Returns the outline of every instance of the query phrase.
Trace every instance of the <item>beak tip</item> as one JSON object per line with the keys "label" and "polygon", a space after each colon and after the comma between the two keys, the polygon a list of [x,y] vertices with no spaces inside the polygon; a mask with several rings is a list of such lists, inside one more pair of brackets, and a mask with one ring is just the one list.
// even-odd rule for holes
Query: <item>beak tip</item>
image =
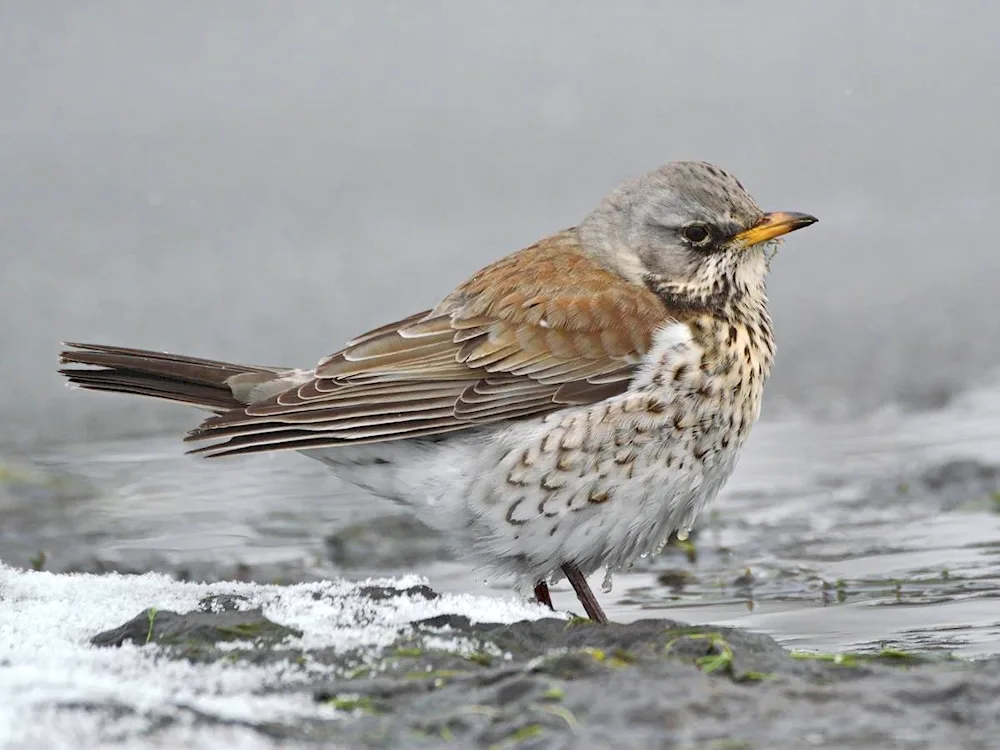
{"label": "beak tip", "polygon": [[803,228],[819,222],[818,218],[810,214],[794,212],[784,212],[779,215],[784,223],[795,229]]}

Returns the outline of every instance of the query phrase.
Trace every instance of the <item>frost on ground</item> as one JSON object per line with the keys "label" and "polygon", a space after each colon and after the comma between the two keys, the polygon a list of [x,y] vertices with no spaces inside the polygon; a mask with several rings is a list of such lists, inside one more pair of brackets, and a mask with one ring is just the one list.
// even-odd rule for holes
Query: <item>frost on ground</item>
{"label": "frost on ground", "polygon": [[417,578],[259,586],[246,583],[184,584],[159,575],[55,575],[0,567],[0,749],[13,748],[373,748],[640,748],[670,745],[698,747],[881,747],[885,748],[994,747],[1000,732],[1000,658],[971,661],[891,649],[858,655],[789,653],[768,636],[732,628],[688,625],[657,619],[603,626],[557,618],[544,609],[509,599],[438,595]]}
{"label": "frost on ground", "polygon": [[[473,622],[509,623],[553,615],[545,609],[510,599],[432,593],[417,576],[359,582],[329,581],[286,586],[233,582],[206,584],[179,582],[162,575],[62,575],[14,569],[0,564],[0,747],[82,747],[121,739],[134,747],[145,734],[149,746],[266,747],[265,738],[245,727],[342,715],[335,703],[316,700],[310,686],[336,674],[347,661],[310,658],[313,653],[336,654],[358,666],[377,659],[379,652],[412,636],[412,623],[446,615],[463,615]],[[169,613],[218,613],[225,610],[258,614],[258,618],[220,626],[207,644],[175,627],[173,642],[160,634]],[[472,653],[478,648],[466,639],[449,637],[446,626],[424,647]],[[119,645],[93,646],[92,639],[135,619],[138,629],[131,637],[118,638]],[[268,631],[267,649],[279,658],[261,659],[260,616],[281,628]],[[217,649],[231,652],[233,658],[213,659],[207,652],[221,636]],[[208,732],[194,728],[204,716],[219,722]],[[171,648],[184,650],[183,659],[169,653]],[[258,654],[256,659],[234,658],[241,654]]]}

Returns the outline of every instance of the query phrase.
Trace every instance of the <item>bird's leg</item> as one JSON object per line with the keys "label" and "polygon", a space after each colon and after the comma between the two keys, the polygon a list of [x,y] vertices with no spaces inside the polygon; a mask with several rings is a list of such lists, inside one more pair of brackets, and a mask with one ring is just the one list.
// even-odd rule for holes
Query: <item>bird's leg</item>
{"label": "bird's leg", "polygon": [[608,619],[592,591],[582,571],[574,563],[566,563],[562,565],[562,569],[577,595],[579,600],[590,619],[601,624],[608,624]]}
{"label": "bird's leg", "polygon": [[534,585],[534,594],[538,603],[548,607],[549,609],[554,610],[548,586],[545,581],[540,581]]}

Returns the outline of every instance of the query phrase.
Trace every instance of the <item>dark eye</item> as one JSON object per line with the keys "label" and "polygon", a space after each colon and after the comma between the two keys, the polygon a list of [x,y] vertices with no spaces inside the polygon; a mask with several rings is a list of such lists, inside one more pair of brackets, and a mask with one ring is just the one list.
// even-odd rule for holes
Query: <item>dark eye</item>
{"label": "dark eye", "polygon": [[694,245],[699,245],[704,243],[710,239],[711,235],[710,229],[706,225],[697,223],[684,226],[681,232],[684,239]]}

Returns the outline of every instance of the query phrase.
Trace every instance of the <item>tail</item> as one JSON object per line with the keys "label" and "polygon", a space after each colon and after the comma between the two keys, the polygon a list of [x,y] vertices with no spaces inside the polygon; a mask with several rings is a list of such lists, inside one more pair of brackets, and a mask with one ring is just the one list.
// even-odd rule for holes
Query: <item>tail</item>
{"label": "tail", "polygon": [[72,347],[60,353],[60,363],[87,367],[67,367],[60,370],[70,383],[87,390],[135,394],[177,402],[221,413],[246,406],[255,387],[279,377],[284,368],[251,366],[122,347],[66,342],[63,346]]}

